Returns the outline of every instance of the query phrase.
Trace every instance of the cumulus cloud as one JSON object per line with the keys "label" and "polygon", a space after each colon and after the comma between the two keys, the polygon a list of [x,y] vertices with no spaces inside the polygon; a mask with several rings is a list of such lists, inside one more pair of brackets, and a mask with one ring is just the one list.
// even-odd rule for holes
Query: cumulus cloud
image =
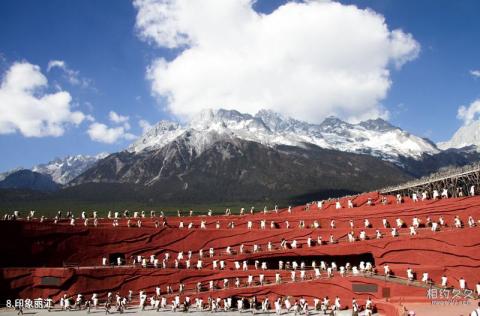
{"label": "cumulus cloud", "polygon": [[471,70],[470,73],[473,77],[478,78],[480,78],[480,70]]}
{"label": "cumulus cloud", "polygon": [[474,121],[478,116],[480,112],[480,99],[477,99],[468,106],[460,106],[457,113],[457,118],[462,120],[464,121],[464,125],[468,125]]}
{"label": "cumulus cloud", "polygon": [[389,30],[384,17],[370,10],[362,10],[354,6],[326,1],[291,2],[279,7],[270,14],[259,14],[252,7],[254,0],[213,0],[199,1],[177,0],[135,0],[133,5],[137,8],[136,27],[140,38],[158,46],[179,49],[180,53],[172,60],[158,58],[152,62],[147,71],[153,94],[167,101],[167,109],[176,115],[187,118],[204,108],[231,108],[254,114],[260,108],[272,109],[287,115],[314,122],[321,121],[326,115],[336,115],[346,119],[355,120],[389,115],[381,105],[391,85],[390,68],[399,68],[419,55],[420,46],[411,35],[401,30]]}
{"label": "cumulus cloud", "polygon": [[110,144],[112,144],[122,140],[132,140],[137,137],[127,131],[130,130],[129,117],[125,116],[119,114],[114,111],[110,111],[108,116],[110,121],[116,126],[109,127],[105,124],[97,122],[91,123],[88,129],[87,133],[92,140],[95,141]]}
{"label": "cumulus cloud", "polygon": [[125,123],[129,121],[129,117],[128,116],[124,116],[120,115],[117,113],[113,111],[110,111],[109,114],[109,118],[113,123],[122,124],[120,123]]}
{"label": "cumulus cloud", "polygon": [[79,71],[69,68],[65,62],[66,61],[58,60],[50,60],[47,67],[47,72],[51,72],[50,71],[55,68],[61,69],[64,73],[66,78],[70,84],[78,86],[85,88],[89,87],[90,83],[90,79],[82,78],[80,75]]}
{"label": "cumulus cloud", "polygon": [[139,120],[138,123],[139,125],[142,129],[143,134],[145,133],[152,128],[152,126],[148,121],[141,119],[143,120]]}
{"label": "cumulus cloud", "polygon": [[70,95],[67,91],[59,91],[55,93],[44,92],[48,86],[48,80],[42,73],[39,66],[31,64],[27,62],[16,62],[7,70],[3,77],[0,88],[0,134],[8,134],[18,132],[27,137],[62,136],[67,125],[79,125],[86,117],[81,111],[72,111],[71,101],[72,99]]}
{"label": "cumulus cloud", "polygon": [[106,125],[101,123],[95,122],[89,126],[87,132],[90,138],[94,141],[110,144],[112,144],[120,140],[132,140],[136,138],[136,136],[132,134],[127,132],[127,130],[124,126],[110,127]]}

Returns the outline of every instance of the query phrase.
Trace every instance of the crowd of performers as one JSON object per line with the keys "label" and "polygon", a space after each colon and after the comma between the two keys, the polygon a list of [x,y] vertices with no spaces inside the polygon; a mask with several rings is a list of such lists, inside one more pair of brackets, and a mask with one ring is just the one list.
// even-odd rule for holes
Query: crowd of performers
{"label": "crowd of performers", "polygon": [[[448,281],[448,277],[443,274],[436,284],[430,276],[428,272],[423,272],[420,279],[418,275],[411,267],[407,267],[404,273],[394,272],[388,264],[383,265],[383,274],[381,274],[371,262],[360,261],[358,265],[353,265],[348,262],[344,265],[339,266],[336,262],[327,263],[324,261],[317,262],[313,260],[307,266],[304,260],[299,263],[296,261],[278,261],[278,268],[274,267],[276,270],[274,280],[267,280],[265,273],[267,269],[267,262],[262,262],[255,260],[254,264],[255,274],[250,274],[243,278],[237,277],[231,280],[228,278],[218,281],[210,280],[207,285],[197,281],[196,288],[196,292],[198,293],[206,289],[210,291],[222,289],[227,289],[231,286],[238,288],[242,287],[263,286],[270,284],[274,284],[278,285],[287,282],[305,281],[323,278],[331,278],[335,276],[345,277],[350,276],[362,276],[381,275],[388,279],[392,277],[405,279],[408,284],[418,281],[427,285],[437,285],[443,288],[453,288],[454,286]],[[246,260],[240,265],[238,261],[234,263],[236,270],[250,271]],[[459,278],[457,288],[463,291],[468,289],[466,280],[462,277]],[[137,256],[134,260],[136,262],[142,262],[143,267],[147,268],[146,259],[141,256]],[[474,291],[476,296],[480,296],[480,280],[475,286]],[[185,285],[181,282],[178,286],[178,293],[181,294],[185,291]],[[173,287],[167,284],[166,291],[169,295],[174,293]],[[218,269],[223,270],[226,266],[217,266],[213,260],[212,269]],[[282,271],[289,273],[289,279],[286,280],[282,278]],[[203,269],[197,266],[196,269]]]}
{"label": "crowd of performers", "polygon": [[[371,234],[373,226],[368,218],[363,218],[363,223],[357,226],[352,218],[348,223],[350,231],[340,238],[335,238],[333,233],[338,226],[334,218],[326,225],[332,232],[326,240],[319,236],[309,236],[304,240],[287,240],[283,238],[277,242],[270,241],[265,245],[234,245],[221,249],[201,249],[197,251],[185,250],[171,255],[166,251],[160,259],[156,255],[131,257],[129,263],[118,257],[115,265],[136,265],[148,268],[204,269],[208,258],[209,268],[222,270],[227,269],[246,271],[252,269],[264,271],[268,269],[267,263],[256,260],[250,268],[247,261],[229,263],[221,257],[239,254],[318,246],[343,242],[351,243],[371,239],[380,239],[389,235],[394,238],[402,234],[416,236],[422,228],[436,233],[447,227],[458,229],[465,227],[475,227],[480,223],[471,216],[466,217],[466,226],[460,216],[455,216],[450,224],[442,215],[435,219],[429,216],[424,219],[414,216],[409,225],[400,217],[394,219],[383,218],[381,226],[376,228],[375,233]],[[178,295],[174,295],[172,286],[167,286],[165,293],[174,299],[168,302],[166,296],[162,296],[158,286],[155,295],[148,298],[145,291],[140,291],[138,298],[141,309],[151,308],[157,310],[188,310],[193,307],[197,310],[209,310],[213,312],[223,310],[255,311],[259,309],[267,311],[273,308],[278,315],[283,311],[308,314],[309,308],[306,298],[292,299],[285,297],[280,297],[274,301],[272,307],[267,297],[258,303],[254,296],[249,298],[235,297],[223,299],[210,297],[204,302],[199,296],[192,301],[188,295],[180,303],[180,296],[184,291],[184,284],[178,284]],[[376,268],[369,262],[360,262],[359,267],[348,264],[337,266],[335,262],[327,263],[322,261],[318,264],[313,260],[307,267],[305,262],[287,261],[278,260],[278,270],[289,270],[291,282],[324,277],[330,278],[334,276],[377,274]],[[184,229],[234,229],[238,224],[234,221],[229,221],[223,228],[220,221],[207,221],[208,217],[213,215],[212,209],[198,224],[187,218],[194,216],[191,209],[186,215],[178,210],[177,216],[181,218],[175,226],[169,225],[167,218],[163,212],[158,217],[153,210],[149,214],[156,228],[165,227]],[[233,280],[225,279],[221,282],[208,281],[208,290],[226,289],[231,281],[235,287],[263,285],[267,283],[263,272],[255,276],[251,274],[244,279],[238,277]],[[148,217],[145,211],[131,213],[127,209],[123,212],[108,212],[107,220],[111,221],[113,227],[120,227],[120,220],[124,221],[127,227],[142,227],[142,221]],[[59,302],[61,309],[99,308],[99,297],[95,294],[88,300],[80,294],[76,297],[63,297]],[[86,226],[97,226],[100,218],[95,210],[90,215],[85,211],[81,213],[81,219],[77,219],[71,211],[64,216],[60,210],[53,220],[54,225],[66,218],[73,227],[79,220]],[[112,308],[122,313],[132,302],[132,291],[126,296],[108,294],[104,304],[105,312],[109,313]],[[262,219],[255,221],[249,220],[242,223],[248,229],[273,229],[294,227],[289,221],[278,222]],[[332,303],[328,297],[312,300],[312,309],[324,311],[342,309],[340,298],[336,297]],[[414,193],[409,197],[413,203],[430,199],[444,199],[450,197],[448,189],[439,191]],[[373,310],[373,303],[369,298],[361,309],[354,298],[350,307],[355,313],[363,309],[370,314]],[[303,220],[298,220],[295,227],[299,228],[320,228],[320,221],[314,220],[308,224]],[[354,208],[353,198],[348,198],[344,206],[339,200],[333,201],[335,209]],[[407,267],[405,274],[408,282],[414,282],[417,278],[416,273],[411,267]],[[320,211],[328,201],[306,203],[304,210],[308,211],[314,203]],[[447,276],[443,275],[437,284],[444,288],[451,287]],[[427,272],[423,272],[420,281],[430,285],[434,283]],[[386,263],[383,267],[383,275],[388,278],[393,276],[393,272]],[[12,214],[6,214],[4,220],[20,219],[20,212],[16,211]],[[467,289],[466,281],[463,277],[458,280],[458,287],[463,290]],[[240,209],[239,215],[254,214],[256,210],[252,206],[248,213],[244,208]],[[276,271],[274,284],[283,283],[280,271]],[[263,209],[263,214],[280,212],[276,204],[273,210]],[[205,289],[206,285],[199,282],[196,286],[197,294]],[[401,204],[404,198],[399,193],[396,197],[396,203]],[[34,220],[35,212],[31,211],[25,220]],[[476,195],[475,186],[470,186],[469,195]],[[478,298],[480,291],[480,282],[476,284],[475,292]],[[387,197],[380,197],[380,204],[388,204]],[[112,264],[105,256],[102,260],[102,265]],[[225,209],[225,216],[232,215],[231,209]],[[374,205],[373,199],[368,199],[366,205]],[[285,211],[292,214],[293,210],[290,205]],[[47,218],[41,215],[40,222],[44,222]],[[456,196],[463,196],[462,191],[458,191]],[[403,273],[395,272],[396,276]]]}
{"label": "crowd of performers", "polygon": [[332,300],[327,296],[320,298],[308,298],[303,297],[296,298],[279,296],[271,303],[268,297],[258,300],[256,296],[245,297],[237,296],[223,298],[210,296],[205,300],[201,297],[192,297],[184,295],[182,300],[180,295],[170,296],[162,295],[161,290],[158,286],[154,292],[149,297],[145,290],[139,291],[138,296],[134,297],[134,292],[130,289],[127,295],[114,294],[109,292],[104,300],[100,301],[99,297],[95,292],[89,299],[80,294],[70,297],[65,294],[58,302],[58,307],[52,299],[48,299],[48,310],[86,310],[88,314],[93,310],[104,309],[106,315],[114,312],[123,313],[126,309],[154,310],[158,312],[165,311],[181,312],[198,311],[208,311],[212,312],[229,311],[250,312],[254,314],[258,312],[265,313],[273,312],[277,315],[293,313],[295,315],[308,315],[312,310],[319,311],[325,314],[346,309],[352,309],[352,315],[358,315],[359,311],[364,311],[364,315],[372,315],[376,309],[370,296],[366,299],[364,304],[360,304],[354,296],[350,305],[342,305],[341,299],[337,296]]}
{"label": "crowd of performers", "polygon": [[[334,244],[340,242],[356,242],[369,239],[380,239],[385,237],[378,228],[373,236],[369,236],[366,232],[368,228],[372,228],[372,224],[368,219],[364,219],[359,234],[354,233],[355,224],[353,220],[348,221],[351,229],[343,239],[335,239],[332,233],[326,242],[320,235],[315,238],[309,236],[303,241],[294,239],[289,241],[283,238],[277,243],[270,241],[265,245],[256,244],[250,245],[241,244],[220,249],[209,248],[205,250],[201,249],[194,252],[190,250],[171,254],[166,252],[159,256],[153,254],[147,257],[139,255],[130,257],[130,261],[126,262],[120,257],[116,258],[116,262],[111,263],[107,257],[102,258],[102,265],[114,264],[119,266],[127,264],[141,266],[145,268],[150,267],[156,268],[195,269],[201,270],[207,267],[214,270],[223,270],[227,269],[249,271],[248,260],[228,262],[225,257],[248,253],[258,253],[264,251],[270,252],[281,249],[294,249],[304,247],[309,248],[326,244]],[[333,262],[328,266],[323,260],[318,264],[314,261],[307,267],[305,262],[287,261],[278,260],[278,270],[291,270],[291,281],[313,278],[319,278],[322,270],[326,271],[327,277],[331,277],[337,270],[341,277],[349,273],[356,275],[365,272],[375,272],[370,262],[360,262],[359,266],[353,266],[348,263],[339,267]],[[428,216],[424,219],[414,216],[409,226],[400,218],[396,219],[392,225],[385,217],[382,221],[382,228],[391,230],[391,238],[398,237],[402,229],[409,229],[404,234],[412,236],[416,236],[421,229],[437,232],[447,227],[453,227],[453,229],[462,229],[465,225],[460,216],[455,216],[452,223],[447,223],[444,217],[440,216],[435,220]],[[258,270],[265,270],[269,269],[267,261],[255,260],[251,268]],[[468,227],[476,227],[478,222],[470,215],[467,220]],[[434,283],[427,273],[423,273],[422,282]],[[448,278],[444,276],[435,283],[447,286]],[[459,288],[466,289],[466,284],[464,278],[459,278]],[[410,267],[405,274],[410,281],[414,280]],[[330,221],[330,230],[336,230],[335,220]],[[385,275],[391,275],[393,271],[386,265]],[[249,276],[247,283],[251,285],[253,276]],[[262,220],[261,229],[265,229],[264,220]],[[276,282],[281,281],[278,273]],[[261,274],[259,283],[263,283]],[[480,289],[477,283],[477,293]],[[235,280],[236,284],[241,281]],[[397,275],[402,274],[397,271]]]}
{"label": "crowd of performers", "polygon": [[[122,212],[116,211],[115,212],[109,211],[107,218],[111,220],[114,227],[119,226],[119,219],[123,218],[127,219],[126,223],[128,227],[142,227],[142,219],[147,218],[147,212],[143,211],[135,211],[132,215],[128,209]],[[410,197],[413,202],[448,198],[453,195],[445,188],[440,191],[435,188],[432,192],[426,191],[413,193]],[[325,203],[334,201],[335,209],[350,208],[354,208],[353,197],[349,197],[346,205],[342,205],[339,199],[330,199],[326,201],[319,201],[307,203],[304,210],[309,210],[312,204],[317,204],[318,209],[322,209]],[[97,211],[93,211],[90,215],[83,211],[80,219],[86,227],[92,224],[96,227],[100,218]],[[67,211],[65,217],[63,217],[62,211],[58,211],[54,219],[54,223],[58,223],[63,218],[70,220],[70,225],[75,225],[77,219],[72,212]],[[154,221],[157,228],[161,226],[163,227],[168,226],[166,217],[163,211],[160,211],[160,216],[161,221]],[[20,218],[19,210],[12,213],[14,214],[5,213],[3,220],[15,220]],[[185,223],[181,221],[178,228],[195,228],[193,223]],[[476,188],[473,184],[469,190],[469,195],[473,197],[476,193]],[[397,194],[396,201],[399,204],[403,203],[404,198],[401,194]],[[463,197],[463,189],[457,188],[455,196],[459,197]],[[34,219],[35,211],[30,211],[26,218],[28,220]],[[388,204],[387,198],[381,195],[380,203],[384,205]],[[237,215],[246,215],[247,211],[242,207]],[[155,211],[149,211],[150,218],[157,218]],[[225,209],[225,215],[232,215],[231,208]],[[235,228],[235,222],[229,222],[227,228]],[[280,211],[277,204],[271,212],[277,213]],[[249,213],[253,215],[255,212],[255,207],[251,206]],[[200,228],[206,228],[206,220],[200,224]],[[266,205],[262,211],[266,215],[269,211]],[[373,205],[373,201],[370,197],[367,202],[367,205]],[[213,212],[210,208],[207,213],[207,216],[212,216]],[[40,222],[46,221],[47,217],[40,216]],[[292,214],[292,206],[288,206],[287,212]],[[182,217],[182,213],[179,209],[177,212],[178,217]],[[265,222],[260,222],[261,228],[265,228]],[[193,210],[189,210],[188,215],[193,216]],[[218,221],[215,228],[220,229],[220,224]],[[286,228],[290,227],[287,220]],[[250,223],[248,228],[252,228]],[[302,228],[306,226],[298,226]]]}

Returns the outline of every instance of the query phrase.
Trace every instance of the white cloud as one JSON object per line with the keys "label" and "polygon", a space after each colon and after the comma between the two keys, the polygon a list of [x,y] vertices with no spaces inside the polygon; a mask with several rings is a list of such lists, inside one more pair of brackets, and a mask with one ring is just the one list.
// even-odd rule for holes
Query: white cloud
{"label": "white cloud", "polygon": [[120,124],[125,123],[129,121],[129,117],[128,116],[124,116],[120,115],[117,113],[113,111],[110,111],[109,114],[109,119],[114,123]]}
{"label": "white cloud", "polygon": [[143,134],[144,134],[153,127],[152,126],[148,121],[141,119],[143,120],[139,120],[138,123],[139,125],[142,129]]}
{"label": "white cloud", "polygon": [[110,121],[116,124],[123,124],[123,125],[127,131],[128,130],[130,129],[129,119],[129,116],[124,116],[120,115],[113,111],[110,111],[109,113],[109,117]]}
{"label": "white cloud", "polygon": [[48,72],[53,68],[57,67],[61,69],[65,69],[65,62],[60,60],[52,60],[48,62],[47,71]]}
{"label": "white cloud", "polygon": [[110,121],[118,126],[109,127],[105,124],[96,122],[92,123],[89,127],[87,131],[88,134],[92,140],[99,142],[110,144],[117,142],[121,140],[132,140],[137,137],[127,131],[130,130],[129,117],[125,116],[119,114],[114,111],[110,111],[108,116]]}
{"label": "white cloud", "polygon": [[66,126],[70,124],[79,125],[86,117],[81,111],[71,111],[71,95],[66,91],[59,91],[55,93],[48,93],[44,91],[48,86],[47,78],[41,73],[40,67],[26,62],[17,62],[12,65],[5,74],[1,83],[0,90],[0,134],[6,134],[18,132],[27,137],[60,136],[64,133]]}
{"label": "white cloud", "polygon": [[399,68],[405,63],[416,58],[420,50],[420,46],[411,35],[399,30],[390,31],[383,16],[371,11],[327,1],[289,2],[269,14],[259,14],[252,9],[253,0],[211,0],[199,1],[177,0],[135,0],[133,5],[137,8],[136,27],[140,38],[162,47],[180,48],[181,52],[175,59],[168,61],[162,58],[156,59],[147,70],[147,78],[151,81],[153,94],[168,101],[167,109],[177,116],[188,117],[205,108],[232,108],[243,112],[254,113],[261,108],[272,109],[287,115],[317,123],[329,114],[352,120],[389,115],[381,105],[391,85],[390,67]]}
{"label": "white cloud", "polygon": [[473,102],[467,107],[463,105],[459,107],[457,114],[457,118],[462,120],[464,121],[464,125],[468,125],[474,121],[477,117],[477,116],[480,112],[480,99],[478,99]]}
{"label": "white cloud", "polygon": [[50,60],[47,67],[47,72],[50,72],[53,68],[57,68],[61,69],[64,73],[66,78],[70,84],[78,86],[85,88],[89,87],[91,82],[89,79],[83,78],[80,75],[79,71],[69,68],[65,62],[66,61],[58,60]]}
{"label": "white cloud", "polygon": [[90,125],[87,131],[88,134],[93,141],[101,142],[103,143],[112,144],[120,140],[132,140],[136,138],[136,136],[132,134],[127,132],[127,130],[124,126],[110,127],[106,125],[101,123],[95,122]]}
{"label": "white cloud", "polygon": [[471,70],[470,73],[473,77],[478,78],[480,78],[480,70]]}

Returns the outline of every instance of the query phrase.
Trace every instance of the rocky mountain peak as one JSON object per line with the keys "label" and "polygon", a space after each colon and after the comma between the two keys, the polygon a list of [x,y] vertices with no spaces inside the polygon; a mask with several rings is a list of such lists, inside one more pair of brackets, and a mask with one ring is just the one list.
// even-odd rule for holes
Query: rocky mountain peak
{"label": "rocky mountain peak", "polygon": [[192,118],[187,127],[198,130],[215,130],[220,133],[224,130],[233,130],[253,128],[265,128],[263,122],[249,114],[241,113],[235,110],[217,109],[207,109],[200,112]]}
{"label": "rocky mountain peak", "polygon": [[67,156],[63,158],[57,158],[47,163],[34,166],[31,170],[45,175],[49,175],[54,182],[61,184],[66,184],[81,173],[92,166],[99,160],[104,158],[108,156],[108,153],[100,153],[94,156],[84,155],[75,155]]}
{"label": "rocky mountain peak", "polygon": [[271,110],[260,110],[255,116],[263,121],[266,126],[273,132],[286,132],[290,131],[293,132],[298,129],[302,130],[306,130],[311,125],[306,122],[299,121],[290,117],[285,116],[279,113],[275,112]]}
{"label": "rocky mountain peak", "polygon": [[395,129],[399,129],[391,124],[387,121],[383,119],[379,118],[376,119],[372,119],[364,121],[359,123],[359,125],[364,127],[366,129],[374,131],[381,131],[379,132],[387,131]]}
{"label": "rocky mountain peak", "polygon": [[342,129],[351,127],[351,124],[348,123],[334,116],[328,116],[328,117],[324,119],[324,120],[319,126],[321,129],[327,132],[332,132],[339,129]]}

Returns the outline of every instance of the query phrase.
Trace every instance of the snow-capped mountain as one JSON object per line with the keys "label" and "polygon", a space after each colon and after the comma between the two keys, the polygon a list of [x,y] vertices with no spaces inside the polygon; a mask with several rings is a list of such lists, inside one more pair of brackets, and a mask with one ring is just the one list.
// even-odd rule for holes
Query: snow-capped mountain
{"label": "snow-capped mountain", "polygon": [[[287,145],[304,149],[313,144],[321,148],[338,150],[345,152],[368,154],[397,164],[403,168],[405,159],[420,159],[424,153],[432,155],[439,153],[439,149],[431,142],[402,130],[381,119],[364,121],[357,124],[351,124],[334,117],[328,117],[320,124],[313,124],[291,118],[269,110],[261,110],[255,115],[246,114],[233,110],[213,110],[209,109],[201,112],[188,123],[183,125],[176,122],[160,121],[132,144],[126,152],[135,155],[144,155],[151,151],[165,149],[165,159],[170,159],[174,148],[181,148],[179,159],[194,159],[219,142],[231,142],[237,139],[261,144],[270,148],[274,148],[279,145]],[[105,152],[95,156],[78,155],[55,159],[47,163],[31,167],[31,171],[50,176],[54,182],[64,185],[76,178],[100,160],[106,157]],[[158,174],[151,177],[150,181],[155,181],[162,176],[163,168]],[[3,179],[10,173],[0,174]],[[177,159],[171,161],[177,164]]]}
{"label": "snow-capped mountain", "polygon": [[[130,196],[136,199],[140,197],[149,201],[197,201],[223,201],[285,199],[300,197],[307,193],[315,192],[326,195],[336,190],[343,195],[347,192],[361,192],[412,179],[402,169],[372,156],[324,149],[304,143],[303,147],[291,146],[267,146],[257,142],[249,141],[210,129],[203,131],[189,129],[160,149],[135,152],[124,151],[112,154],[101,160],[69,183],[69,195],[95,194],[91,199],[124,198]],[[262,130],[261,126],[254,127],[256,119],[244,124]],[[212,123],[218,127],[217,121]]]}
{"label": "snow-capped mountain", "polygon": [[461,148],[474,146],[476,150],[480,150],[480,120],[476,120],[467,125],[462,126],[458,129],[449,141],[443,142],[437,144],[439,148],[443,149],[456,148]]}
{"label": "snow-capped mountain", "polygon": [[239,138],[243,140],[256,142],[271,147],[278,145],[287,145],[301,147],[311,144],[328,149],[334,149],[347,152],[369,154],[390,161],[397,162],[400,156],[417,159],[421,158],[423,154],[435,154],[439,152],[435,144],[425,139],[418,137],[400,129],[381,119],[364,121],[357,124],[351,124],[334,117],[328,117],[320,124],[313,124],[290,118],[269,110],[261,110],[254,116],[233,110],[213,110],[209,109],[201,112],[184,126],[171,122],[161,121],[129,147],[128,151],[136,153],[160,149],[179,137],[183,137],[187,133],[190,137],[194,137],[198,142],[191,142],[198,154],[212,143],[209,139],[214,134],[216,139],[221,135],[230,138]]}
{"label": "snow-capped mountain", "polygon": [[57,158],[45,164],[40,164],[35,166],[31,168],[31,171],[37,172],[46,175],[50,175],[53,181],[60,184],[65,184],[72,180],[90,167],[96,162],[100,159],[104,158],[109,154],[103,153],[93,156],[85,155],[81,155],[69,156],[62,158]]}
{"label": "snow-capped mountain", "polygon": [[332,192],[363,192],[428,174],[448,165],[463,165],[479,159],[480,154],[476,154],[453,151],[441,151],[430,141],[411,134],[380,119],[351,124],[334,117],[328,117],[320,124],[312,124],[287,117],[271,111],[260,111],[255,115],[245,114],[232,110],[204,110],[185,125],[164,121],[160,122],[149,130],[126,150],[112,154],[98,162],[69,183],[69,194],[94,194],[93,199],[118,198],[120,192],[122,197],[141,198],[147,201],[227,201],[281,198],[295,199],[309,193],[331,196]]}

